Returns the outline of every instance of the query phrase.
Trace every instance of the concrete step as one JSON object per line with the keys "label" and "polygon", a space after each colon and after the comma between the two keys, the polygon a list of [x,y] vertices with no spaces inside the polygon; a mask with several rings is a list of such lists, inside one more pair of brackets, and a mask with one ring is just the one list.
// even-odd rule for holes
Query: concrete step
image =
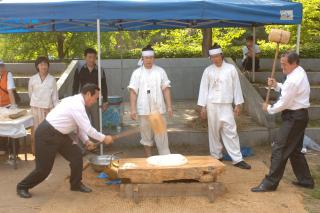
{"label": "concrete step", "polygon": [[[209,154],[208,139],[208,131],[194,131],[187,129],[168,128],[169,147],[180,146],[193,146],[202,147],[208,150]],[[250,147],[258,145],[262,145],[271,144],[277,134],[278,128],[270,130],[266,128],[260,128],[247,131],[238,131],[241,146],[248,146]],[[141,137],[139,133],[132,135],[119,139],[117,143],[114,143],[108,146],[110,148],[114,148],[133,147],[141,147],[140,141]],[[318,127],[308,127],[306,130],[306,134],[314,140],[318,141],[320,137],[320,126]]]}
{"label": "concrete step", "polygon": [[[27,88],[28,86],[29,81],[30,77],[31,76],[14,76],[14,78],[15,86],[20,88],[21,87]],[[54,76],[56,79],[57,82],[58,80],[60,76],[61,75],[56,74],[58,75]]]}
{"label": "concrete step", "polygon": [[[311,86],[311,99],[310,101],[311,105],[309,109],[309,116],[310,120],[316,120],[320,119],[320,86]],[[255,87],[262,97],[264,99],[266,98],[267,90],[265,87],[260,84],[254,84]],[[271,90],[270,97],[270,102],[273,103],[276,101],[279,96],[279,93],[278,93],[273,90]],[[276,115],[276,120],[279,121],[281,120],[281,115],[280,113]]]}
{"label": "concrete step", "polygon": [[[256,72],[255,75],[255,83],[260,83],[265,84],[267,80],[268,77],[270,77],[271,73],[270,71],[266,72],[262,71],[264,72]],[[320,83],[320,71],[316,72],[307,72],[308,78],[311,85],[319,85]],[[278,80],[276,81],[283,82],[285,79],[285,75],[281,72],[280,71],[275,73],[275,78]]]}
{"label": "concrete step", "polygon": [[[302,66],[307,73],[309,72],[311,73],[316,72],[320,72],[320,68],[318,67],[306,68],[303,66]],[[272,69],[272,64],[270,64],[270,68],[264,68],[258,69],[260,70],[255,73],[263,72],[267,72],[271,73]],[[282,69],[281,68],[277,68],[276,71],[277,72],[282,72]]]}
{"label": "concrete step", "polygon": [[[318,129],[320,130],[320,119],[318,118],[319,119],[315,119],[311,120],[311,118],[308,123],[307,128],[312,129],[312,128],[314,129]],[[282,122],[281,118],[279,119],[277,119],[276,124],[277,128],[278,127],[280,126]],[[317,139],[319,140],[320,137]],[[320,136],[320,132],[319,133]]]}
{"label": "concrete step", "polygon": [[311,105],[309,109],[309,116],[310,120],[316,120],[320,119],[320,105],[313,105],[311,102]]}
{"label": "concrete step", "polygon": [[[313,72],[314,71],[320,71],[319,66],[320,68],[320,60],[317,58],[312,58],[304,59],[306,58],[301,58],[300,61],[300,65],[307,71]],[[271,71],[274,60],[273,58],[260,58],[260,70],[265,70],[270,72]],[[242,59],[236,59],[236,63],[238,64],[241,69],[242,67]],[[276,66],[276,70],[281,70],[281,68],[279,60],[277,60]]]}
{"label": "concrete step", "polygon": [[[199,118],[200,107],[197,104],[197,100],[182,100],[178,101],[173,101],[173,118],[169,118],[165,115],[168,128],[172,128],[189,129],[189,131],[202,131],[207,129],[207,121],[203,121],[203,120]],[[249,116],[247,110],[243,109],[240,116],[235,118],[236,119],[237,127],[238,131],[248,131],[253,129],[266,128],[258,124],[253,118]],[[130,106],[129,102],[123,102],[123,110],[124,112],[122,122],[124,126],[138,126],[140,121],[136,120],[132,120],[130,116]]]}
{"label": "concrete step", "polygon": [[[311,85],[311,89],[310,98],[311,100],[320,101],[320,85]],[[254,83],[253,85],[257,90],[262,97],[265,98],[267,93],[266,85]],[[270,97],[272,99],[277,99],[279,97],[279,93],[274,91],[275,90],[271,90]]]}
{"label": "concrete step", "polygon": [[316,120],[309,121],[308,126],[310,128],[320,128],[320,119],[314,119]]}
{"label": "concrete step", "polygon": [[29,106],[30,100],[28,93],[26,90],[21,90],[21,88],[19,92],[19,90],[17,90],[20,98],[21,98],[21,104],[19,105],[24,106]]}
{"label": "concrete step", "polygon": [[[13,73],[14,76],[31,76],[37,73],[34,63],[6,63],[7,70]],[[49,69],[49,73],[52,75],[56,76],[60,76],[67,66],[67,64],[63,63],[51,63]]]}
{"label": "concrete step", "polygon": [[[312,121],[316,121],[320,119],[320,105],[315,105],[311,103],[311,105],[308,110],[309,116],[309,120]],[[276,122],[280,122],[281,120],[281,113],[277,113],[275,116],[276,120]],[[319,126],[320,128],[320,125]]]}

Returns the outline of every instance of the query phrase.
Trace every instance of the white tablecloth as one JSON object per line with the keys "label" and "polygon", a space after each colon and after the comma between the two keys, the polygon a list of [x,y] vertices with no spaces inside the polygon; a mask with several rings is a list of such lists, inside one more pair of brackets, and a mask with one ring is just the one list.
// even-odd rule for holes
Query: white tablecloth
{"label": "white tablecloth", "polygon": [[11,120],[8,120],[0,121],[0,136],[5,137],[18,138],[26,136],[26,128],[33,126],[33,116],[29,113],[19,118]]}

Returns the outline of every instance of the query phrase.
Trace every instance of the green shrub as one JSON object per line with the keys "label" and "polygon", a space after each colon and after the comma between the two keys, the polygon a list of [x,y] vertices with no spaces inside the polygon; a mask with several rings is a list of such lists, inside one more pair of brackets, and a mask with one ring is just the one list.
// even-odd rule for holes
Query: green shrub
{"label": "green shrub", "polygon": [[[200,46],[180,46],[176,47],[167,45],[163,45],[161,46],[156,46],[155,49],[157,58],[187,58],[202,57],[202,52]],[[306,44],[300,46],[300,56],[303,58],[320,58],[320,44],[315,44],[310,43]],[[276,45],[272,43],[266,42],[260,42],[259,44],[261,51],[261,58],[273,58],[275,53]],[[231,46],[223,48],[224,56],[230,57],[234,59],[238,58],[242,58],[242,46]],[[141,49],[133,49],[129,51],[123,52],[122,58],[139,58],[141,54]],[[291,50],[295,50],[295,46],[289,45],[280,45],[280,54],[286,51]],[[121,58],[121,52],[111,51],[108,56],[103,58]]]}

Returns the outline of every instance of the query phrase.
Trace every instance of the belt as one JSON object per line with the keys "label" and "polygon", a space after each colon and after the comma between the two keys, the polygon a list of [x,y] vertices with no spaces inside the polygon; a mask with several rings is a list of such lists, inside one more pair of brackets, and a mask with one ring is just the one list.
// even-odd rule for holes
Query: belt
{"label": "belt", "polygon": [[282,112],[287,113],[299,112],[308,111],[308,109],[306,108],[300,108],[302,109],[292,110],[287,109]]}
{"label": "belt", "polygon": [[62,136],[66,136],[66,135],[62,133],[57,130],[45,119],[43,122],[45,123],[48,128],[48,129],[57,134]]}

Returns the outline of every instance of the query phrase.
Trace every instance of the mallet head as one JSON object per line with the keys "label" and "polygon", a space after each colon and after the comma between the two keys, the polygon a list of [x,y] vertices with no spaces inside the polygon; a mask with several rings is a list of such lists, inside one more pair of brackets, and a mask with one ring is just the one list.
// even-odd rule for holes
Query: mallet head
{"label": "mallet head", "polygon": [[270,33],[269,34],[268,38],[270,42],[272,42],[284,44],[288,44],[288,43],[290,39],[290,32],[280,29],[272,29]]}

